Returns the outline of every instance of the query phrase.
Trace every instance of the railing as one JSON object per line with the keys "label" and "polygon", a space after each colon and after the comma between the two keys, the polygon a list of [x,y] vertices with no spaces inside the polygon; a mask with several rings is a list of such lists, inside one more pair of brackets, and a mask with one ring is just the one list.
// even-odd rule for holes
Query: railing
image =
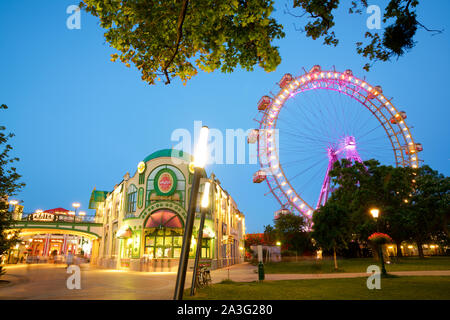
{"label": "railing", "polygon": [[77,216],[61,214],[54,214],[50,216],[45,219],[35,219],[33,215],[33,213],[23,213],[21,219],[14,219],[12,220],[21,221],[28,221],[51,222],[56,222],[79,223],[101,223],[101,217],[93,216]]}

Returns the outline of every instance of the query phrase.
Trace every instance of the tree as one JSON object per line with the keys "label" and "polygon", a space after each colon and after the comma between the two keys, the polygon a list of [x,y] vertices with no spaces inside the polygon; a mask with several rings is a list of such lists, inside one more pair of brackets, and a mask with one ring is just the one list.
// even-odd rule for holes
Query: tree
{"label": "tree", "polygon": [[[335,204],[339,207],[345,208],[349,215],[349,230],[358,238],[360,242],[364,242],[371,233],[375,231],[385,232],[394,240],[397,246],[397,255],[401,256],[401,243],[406,240],[416,241],[418,247],[419,255],[423,257],[422,245],[427,241],[440,241],[445,244],[448,240],[447,224],[449,213],[449,197],[450,179],[439,174],[426,165],[418,169],[406,167],[381,166],[377,160],[370,160],[363,163],[352,163],[344,159],[335,163],[330,173],[334,191],[324,207]],[[374,207],[379,208],[380,214],[376,226],[374,220],[368,212]]]}
{"label": "tree", "polygon": [[295,251],[299,254],[312,250],[312,245],[311,238],[309,234],[306,230],[306,223],[305,219],[301,216],[296,215],[288,213],[289,214],[281,214],[278,218],[274,220],[274,227],[266,228],[265,232],[268,236],[281,242],[282,249],[287,250]]}
{"label": "tree", "polygon": [[407,227],[410,231],[410,239],[416,242],[418,249],[419,255],[422,259],[424,256],[422,245],[427,241],[439,241],[443,244],[448,244],[449,240],[447,225],[450,212],[449,200],[450,198],[450,178],[443,175],[425,165],[417,170],[414,180],[414,191],[412,192],[408,213]]}
{"label": "tree", "polygon": [[340,248],[343,249],[348,248],[348,244],[352,237],[351,225],[349,212],[345,208],[340,206],[335,200],[331,199],[327,201],[327,203],[316,210],[313,215],[313,226],[312,237],[318,246],[326,250],[333,250],[333,254],[335,267],[336,271],[338,267],[336,254],[336,250]]}
{"label": "tree", "polygon": [[257,64],[266,71],[272,71],[282,62],[277,47],[272,44],[273,40],[284,37],[282,26],[270,17],[273,10],[273,0],[221,1],[200,0],[192,1],[187,0],[165,1],[144,0],[126,1],[95,0],[83,0],[79,6],[100,19],[100,25],[106,29],[105,36],[106,41],[121,53],[112,55],[112,61],[119,59],[129,67],[132,62],[141,71],[143,80],[152,85],[163,76],[167,85],[173,78],[179,77],[184,83],[198,73],[198,68],[208,73],[218,69],[223,72],[232,72],[238,65],[249,71]]}
{"label": "tree", "polygon": [[277,241],[277,235],[276,231],[274,227],[270,225],[266,225],[268,226],[264,226],[264,236],[265,242],[271,244],[269,245],[274,245]]}
{"label": "tree", "polygon": [[[7,141],[15,135],[13,134],[4,132],[6,128],[0,125],[0,257],[8,251],[17,241],[17,234],[13,233],[9,231],[12,223],[9,211],[8,197],[17,193],[26,184],[18,182],[21,176],[16,172],[16,168],[11,166],[11,164],[19,160],[18,158],[10,158],[9,153],[12,149],[12,146]],[[2,104],[0,107],[0,111],[7,109],[6,105]],[[5,273],[0,265],[0,276]]]}
{"label": "tree", "polygon": [[[418,21],[416,12],[416,8],[419,4],[419,0],[390,0],[384,11],[382,23],[391,23],[384,30],[382,34],[378,31],[367,31],[364,37],[370,41],[365,45],[360,40],[356,44],[357,53],[373,62],[378,61],[387,61],[393,58],[402,56],[415,46],[414,37],[418,28],[420,27],[435,34],[443,32],[440,30],[431,30]],[[322,37],[324,45],[331,45],[336,46],[339,42],[333,30],[335,24],[333,12],[341,5],[341,0],[293,0],[293,7],[302,9],[304,12],[296,17],[304,17],[306,14],[311,20],[302,28],[306,35],[315,40]],[[362,8],[367,8],[368,4],[367,0],[355,0],[350,2],[349,11],[350,14],[360,14],[363,12]],[[371,64],[367,63],[364,67],[367,71],[371,68]],[[348,4],[344,0],[342,3]]]}

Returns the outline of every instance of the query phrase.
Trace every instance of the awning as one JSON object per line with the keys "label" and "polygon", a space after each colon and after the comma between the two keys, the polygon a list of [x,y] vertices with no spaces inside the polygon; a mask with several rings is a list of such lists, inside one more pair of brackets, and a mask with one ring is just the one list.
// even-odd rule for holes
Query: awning
{"label": "awning", "polygon": [[116,237],[120,239],[128,238],[132,237],[132,231],[131,227],[127,226],[122,228],[117,232]]}

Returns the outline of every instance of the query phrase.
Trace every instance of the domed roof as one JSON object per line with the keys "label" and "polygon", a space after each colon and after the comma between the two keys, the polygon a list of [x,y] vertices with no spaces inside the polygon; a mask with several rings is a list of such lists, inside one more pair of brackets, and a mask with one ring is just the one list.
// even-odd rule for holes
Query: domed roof
{"label": "domed roof", "polygon": [[154,152],[146,157],[142,162],[146,162],[157,158],[166,157],[174,157],[185,160],[185,161],[189,162],[193,161],[193,156],[181,150],[173,149],[164,149]]}

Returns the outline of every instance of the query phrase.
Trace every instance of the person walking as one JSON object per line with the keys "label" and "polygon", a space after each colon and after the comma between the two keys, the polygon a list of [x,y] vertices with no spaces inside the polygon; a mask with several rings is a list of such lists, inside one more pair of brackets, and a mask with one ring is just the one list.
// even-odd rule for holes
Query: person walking
{"label": "person walking", "polygon": [[55,264],[57,263],[57,250],[53,250],[51,254],[54,265]]}
{"label": "person walking", "polygon": [[73,256],[71,252],[69,251],[66,257],[67,269],[73,262]]}

